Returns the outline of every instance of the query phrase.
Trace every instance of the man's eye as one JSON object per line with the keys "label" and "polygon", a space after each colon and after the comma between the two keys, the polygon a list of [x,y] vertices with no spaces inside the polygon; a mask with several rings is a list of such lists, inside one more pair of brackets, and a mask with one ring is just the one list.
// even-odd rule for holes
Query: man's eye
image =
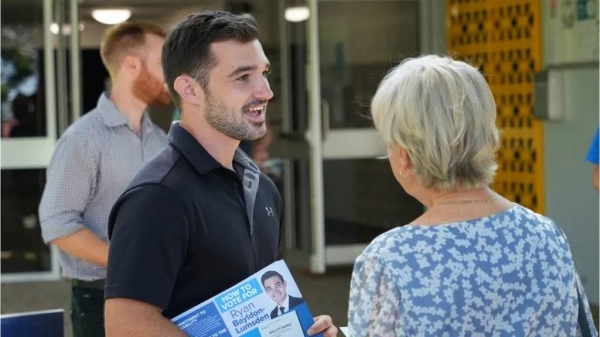
{"label": "man's eye", "polygon": [[263,76],[266,77],[271,74],[271,70],[268,70],[263,72]]}
{"label": "man's eye", "polygon": [[236,80],[243,82],[246,82],[248,80],[249,76],[250,75],[244,75],[240,77]]}

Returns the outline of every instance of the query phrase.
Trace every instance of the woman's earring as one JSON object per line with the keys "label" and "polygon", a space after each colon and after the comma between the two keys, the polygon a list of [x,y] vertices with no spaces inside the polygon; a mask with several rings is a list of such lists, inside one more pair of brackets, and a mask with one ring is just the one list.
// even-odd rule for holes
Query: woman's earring
{"label": "woman's earring", "polygon": [[400,169],[399,172],[400,176],[404,178],[405,178],[409,175],[410,171],[410,169],[408,169],[406,175],[403,174],[402,169]]}

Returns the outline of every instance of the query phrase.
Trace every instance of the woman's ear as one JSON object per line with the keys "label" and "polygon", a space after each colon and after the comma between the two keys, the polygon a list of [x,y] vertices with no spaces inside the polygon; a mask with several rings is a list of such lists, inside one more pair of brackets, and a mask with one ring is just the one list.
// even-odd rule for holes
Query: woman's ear
{"label": "woman's ear", "polygon": [[399,165],[401,169],[406,170],[410,170],[412,167],[411,160],[407,150],[401,146],[397,146],[395,151],[398,151]]}

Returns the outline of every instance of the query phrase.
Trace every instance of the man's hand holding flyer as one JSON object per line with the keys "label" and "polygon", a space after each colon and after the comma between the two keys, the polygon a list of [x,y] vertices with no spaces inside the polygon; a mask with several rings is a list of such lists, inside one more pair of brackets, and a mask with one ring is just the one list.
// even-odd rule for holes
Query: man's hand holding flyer
{"label": "man's hand holding flyer", "polygon": [[255,274],[207,301],[202,303],[172,319],[179,328],[191,337],[303,337],[308,336],[306,332],[314,322],[313,317],[284,261],[280,260],[266,267]]}

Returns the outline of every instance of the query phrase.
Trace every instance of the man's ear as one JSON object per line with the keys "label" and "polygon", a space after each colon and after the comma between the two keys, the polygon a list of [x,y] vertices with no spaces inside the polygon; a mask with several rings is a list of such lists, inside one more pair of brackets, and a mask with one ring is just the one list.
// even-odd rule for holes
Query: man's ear
{"label": "man's ear", "polygon": [[137,77],[141,71],[142,69],[142,63],[140,58],[134,55],[126,55],[123,60],[121,67],[121,71],[123,71],[133,77]]}
{"label": "man's ear", "polygon": [[204,91],[198,83],[191,77],[187,75],[181,75],[176,78],[174,82],[174,90],[178,93],[182,100],[192,105],[199,105],[204,103],[205,96]]}

